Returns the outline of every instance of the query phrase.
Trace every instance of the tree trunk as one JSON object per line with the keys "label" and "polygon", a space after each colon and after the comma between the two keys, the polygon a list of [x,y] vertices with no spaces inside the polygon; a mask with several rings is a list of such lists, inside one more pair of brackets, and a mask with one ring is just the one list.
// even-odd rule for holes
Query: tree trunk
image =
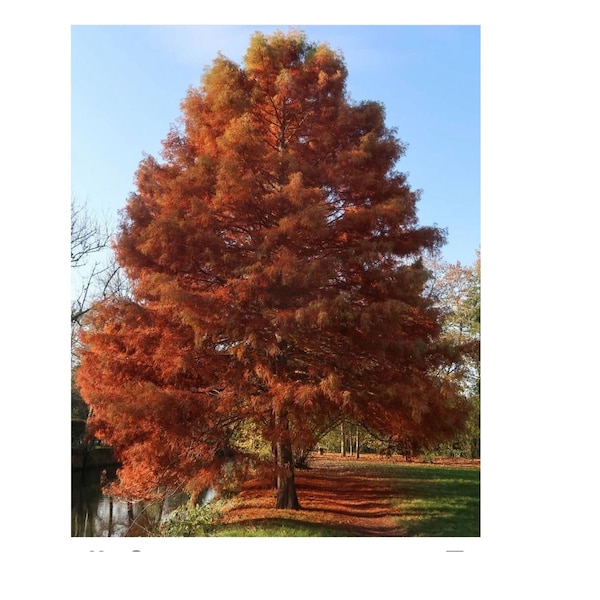
{"label": "tree trunk", "polygon": [[346,456],[345,437],[344,427],[344,423],[342,421],[340,425],[341,437],[341,456],[344,457]]}
{"label": "tree trunk", "polygon": [[276,509],[299,509],[300,505],[297,496],[294,475],[292,450],[289,442],[279,441],[277,444],[278,447],[277,452],[277,496]]}
{"label": "tree trunk", "polygon": [[109,496],[109,512],[108,533],[108,537],[112,537],[113,535],[113,500],[112,496]]}
{"label": "tree trunk", "polygon": [[360,445],[359,429],[357,426],[356,431],[356,457],[358,460],[360,456],[359,443]]}
{"label": "tree trunk", "polygon": [[280,414],[275,414],[275,421],[277,429],[280,431],[275,447],[277,494],[276,509],[300,509],[300,505],[298,499],[295,485],[292,448],[289,438],[289,428],[287,418]]}
{"label": "tree trunk", "polygon": [[200,492],[197,490],[192,490],[194,491],[190,491],[190,495],[189,497],[188,504],[189,508],[195,508],[199,501],[200,496]]}

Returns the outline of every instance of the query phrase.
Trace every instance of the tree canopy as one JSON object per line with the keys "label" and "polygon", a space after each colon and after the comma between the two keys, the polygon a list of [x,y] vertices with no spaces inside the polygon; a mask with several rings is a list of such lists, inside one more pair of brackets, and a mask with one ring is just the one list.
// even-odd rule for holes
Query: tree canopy
{"label": "tree canopy", "polygon": [[324,44],[311,44],[301,31],[270,35],[254,34],[241,67],[220,54],[181,103],[181,121],[163,140],[162,161],[147,155],[138,166],[135,192],[128,198],[115,247],[116,257],[130,280],[132,297],[106,299],[88,313],[79,376],[82,394],[94,412],[90,422],[95,436],[113,445],[122,461],[120,491],[146,498],[152,489],[185,487],[194,497],[210,484],[217,485],[225,462],[235,455],[237,465],[248,450],[236,441],[251,431],[272,447],[279,508],[298,508],[292,461],[293,449],[312,445],[318,430],[343,415],[380,432],[405,432],[426,442],[452,436],[464,423],[467,407],[454,380],[437,377],[441,365],[453,360],[454,347],[442,340],[440,311],[424,292],[429,273],[420,259],[446,242],[442,229],[418,224],[415,208],[420,196],[395,167],[406,148],[386,123],[384,107],[375,101],[352,103],[346,91],[347,70],[342,56]]}
{"label": "tree canopy", "polygon": [[455,450],[457,445],[474,457],[479,457],[480,437],[479,425],[480,415],[480,297],[480,252],[476,251],[476,259],[472,265],[465,266],[459,262],[452,264],[444,262],[438,257],[429,258],[425,261],[432,275],[426,287],[426,295],[435,302],[442,315],[442,339],[458,351],[454,361],[441,366],[439,377],[452,378],[461,388],[471,407],[466,430],[457,432],[458,436],[453,442]]}

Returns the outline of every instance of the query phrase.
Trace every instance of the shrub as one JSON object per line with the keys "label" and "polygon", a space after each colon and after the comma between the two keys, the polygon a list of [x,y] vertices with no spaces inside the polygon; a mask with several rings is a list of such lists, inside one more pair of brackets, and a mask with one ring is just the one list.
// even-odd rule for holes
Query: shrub
{"label": "shrub", "polygon": [[221,512],[218,502],[212,502],[204,505],[197,505],[193,507],[187,505],[179,507],[172,511],[161,525],[161,535],[164,537],[195,537],[208,535],[214,528],[221,516]]}

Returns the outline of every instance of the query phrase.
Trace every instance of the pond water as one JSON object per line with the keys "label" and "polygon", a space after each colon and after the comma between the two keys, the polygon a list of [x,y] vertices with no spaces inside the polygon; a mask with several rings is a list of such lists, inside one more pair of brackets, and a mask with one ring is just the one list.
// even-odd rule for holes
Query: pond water
{"label": "pond water", "polygon": [[[127,502],[110,497],[102,493],[101,478],[103,468],[92,468],[72,472],[72,518],[71,537],[144,537],[172,511],[188,501],[188,495],[182,493],[166,498],[163,503],[140,502]],[[203,497],[201,501],[206,502],[210,501],[215,493],[210,489]],[[116,470],[108,468],[105,473],[108,479],[114,478]]]}

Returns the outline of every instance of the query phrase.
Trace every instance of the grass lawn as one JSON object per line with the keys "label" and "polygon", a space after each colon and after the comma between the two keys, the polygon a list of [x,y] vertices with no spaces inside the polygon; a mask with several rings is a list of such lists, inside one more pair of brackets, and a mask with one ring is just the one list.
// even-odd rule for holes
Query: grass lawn
{"label": "grass lawn", "polygon": [[266,519],[262,522],[258,522],[250,526],[241,525],[237,526],[234,524],[217,526],[214,531],[210,534],[213,537],[354,537],[357,535],[351,530],[314,523],[310,523],[298,520],[280,518],[282,519]]}
{"label": "grass lawn", "polygon": [[392,504],[401,512],[400,524],[406,528],[408,537],[478,537],[480,533],[480,469],[429,465],[398,466],[395,470],[394,478],[398,486],[399,496]]}
{"label": "grass lawn", "polygon": [[[393,461],[365,457],[365,460],[331,460],[326,464],[315,463],[315,468],[303,473],[305,490],[299,487],[300,500],[309,510],[296,511],[274,511],[272,490],[253,496],[251,501],[243,496],[226,503],[225,510],[246,510],[245,518],[232,522],[220,519],[203,535],[237,537],[327,537],[380,535],[364,528],[365,523],[372,527],[373,521],[364,511],[368,503],[379,515],[388,514],[390,522],[395,523],[394,532],[386,535],[402,535],[408,537],[476,537],[480,535],[480,470],[478,466],[453,466]],[[310,484],[321,480],[313,503],[309,494]],[[252,508],[252,519],[246,513]],[[332,482],[325,488],[323,482]]]}

